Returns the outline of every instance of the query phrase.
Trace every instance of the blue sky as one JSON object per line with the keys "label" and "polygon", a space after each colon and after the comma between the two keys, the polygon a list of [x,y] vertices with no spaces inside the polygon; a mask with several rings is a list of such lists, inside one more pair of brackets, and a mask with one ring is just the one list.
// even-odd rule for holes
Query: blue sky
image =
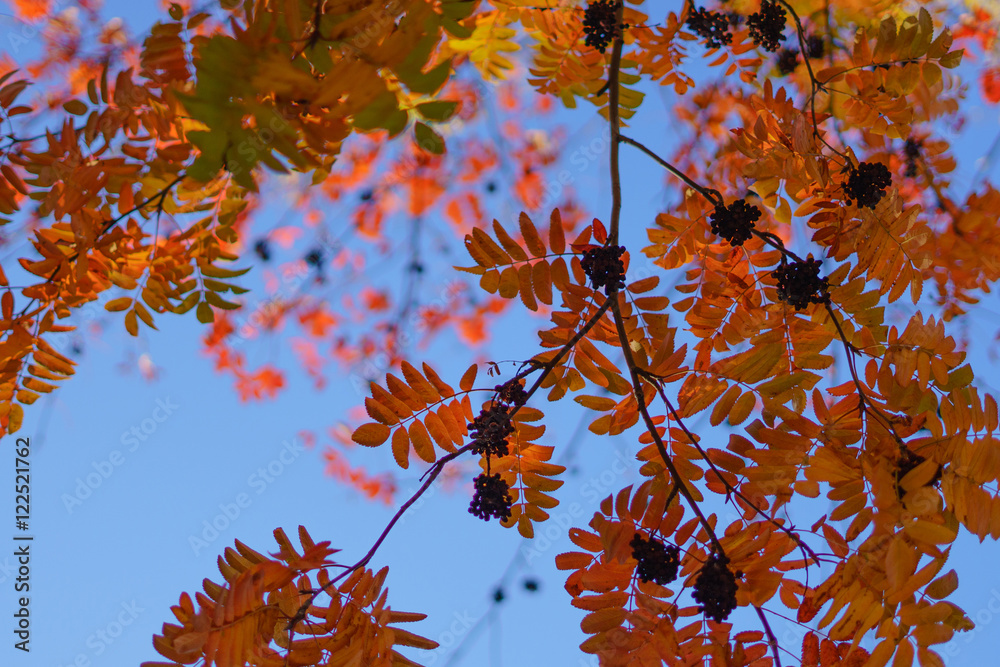
{"label": "blue sky", "polygon": [[[271,531],[281,525],[290,535],[302,523],[317,540],[331,540],[346,563],[363,556],[395,510],[368,502],[324,475],[318,449],[305,449],[296,435],[302,428],[321,432],[362,401],[345,374],[318,393],[306,375],[294,369],[277,401],[241,404],[228,378],[215,373],[199,348],[204,328],[192,317],[159,317],[159,329],[132,340],[113,316],[106,335],[87,338],[76,376],[46,400],[27,410],[21,435],[32,438],[32,651],[28,657],[5,642],[0,650],[0,665],[104,667],[159,659],[151,643],[182,591],[198,591],[204,577],[220,581],[214,559],[237,538],[261,552],[275,550]],[[559,506],[534,542],[467,514],[468,491],[435,488],[394,528],[371,564],[389,567],[390,605],[430,616],[411,629],[442,644],[436,653],[408,652],[423,664],[461,667],[510,664],[597,665],[579,651],[581,610],[572,609],[553,556],[573,548],[565,534],[567,525],[585,526],[599,498],[641,480],[632,454],[635,434],[601,439],[580,427],[582,411],[568,405],[539,405],[548,415],[545,444],[556,445],[555,460],[569,467]],[[941,650],[949,665],[992,664],[998,647],[993,621],[1000,613],[1000,579],[994,567],[1000,548],[988,541],[982,545],[965,535],[955,544],[949,565],[958,569],[961,585],[953,598],[979,626]],[[623,146],[624,217],[623,240],[628,247],[643,247],[641,232],[663,198],[663,176],[653,162]],[[605,219],[611,204],[604,158],[578,171],[569,161],[575,147],[590,145],[602,128],[589,105],[558,115],[575,129],[563,153],[592,215]],[[975,162],[998,131],[996,108],[978,108],[956,144],[960,166],[954,180],[959,194],[975,171]],[[535,354],[537,321],[519,315],[506,318],[488,350],[490,359],[523,359]],[[418,360],[431,359],[443,377],[455,379],[476,356],[447,332],[428,349],[415,352]],[[653,91],[629,132],[663,155],[669,144],[659,91]],[[972,341],[993,340],[999,307],[991,296],[969,321]],[[107,16],[122,15],[135,31],[151,20],[153,3],[113,3],[104,10]],[[118,365],[146,352],[161,370],[155,382],[118,370]],[[391,454],[385,449],[353,451],[350,460],[371,470],[392,469]],[[969,356],[981,382],[994,382],[996,366],[982,345]],[[255,351],[291,369],[298,368],[288,349],[252,342]],[[708,429],[707,412],[689,422],[713,445],[729,438],[726,428]],[[772,618],[779,641],[797,651],[802,629]],[[0,587],[12,586],[13,556],[0,556]],[[400,501],[417,485],[418,470],[401,472]],[[756,629],[756,617],[742,609],[730,619]],[[11,627],[12,599],[3,595],[4,633]],[[278,201],[261,215],[279,215],[285,210]],[[499,582],[505,590],[502,603],[492,601]],[[539,582],[537,593],[524,589],[527,578]],[[254,270],[243,284],[260,287]],[[12,28],[7,18],[0,25],[0,37]]]}

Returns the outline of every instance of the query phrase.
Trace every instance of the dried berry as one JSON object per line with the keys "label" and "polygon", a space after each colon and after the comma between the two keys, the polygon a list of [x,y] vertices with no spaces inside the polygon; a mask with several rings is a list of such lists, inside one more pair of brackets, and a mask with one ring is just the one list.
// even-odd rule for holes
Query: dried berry
{"label": "dried berry", "polygon": [[625,270],[621,256],[626,249],[621,246],[605,246],[590,249],[586,251],[581,261],[582,267],[585,273],[591,280],[595,290],[605,287],[605,293],[609,294],[625,285],[624,278]]}
{"label": "dried berry", "polygon": [[758,207],[746,204],[744,198],[735,201],[727,207],[716,206],[714,212],[711,216],[712,232],[724,238],[733,246],[740,246],[751,237],[755,221],[761,217],[761,212]]}
{"label": "dried berry", "polygon": [[750,35],[754,43],[768,51],[773,52],[777,51],[784,38],[783,32],[787,15],[785,10],[775,2],[771,0],[762,0],[760,11],[750,15],[747,21]]}
{"label": "dried berry", "polygon": [[499,457],[506,456],[509,452],[506,438],[514,432],[514,427],[507,407],[495,401],[489,408],[484,408],[468,427],[472,441],[472,452],[481,455],[485,454]]}
{"label": "dried berry", "polygon": [[891,174],[884,164],[876,162],[861,162],[856,168],[852,167],[845,188],[849,204],[855,199],[858,206],[874,209],[878,203],[885,195],[885,189],[891,185]]}
{"label": "dried berry", "polygon": [[729,16],[706,10],[702,8],[696,8],[689,16],[686,23],[695,33],[706,40],[706,45],[710,48],[717,48],[731,43],[733,37],[729,32]]}
{"label": "dried berry", "polygon": [[632,548],[632,556],[638,561],[637,574],[644,583],[653,580],[657,585],[665,586],[676,579],[680,561],[678,547],[673,545],[667,546],[662,542],[654,538],[644,539],[641,534],[637,532],[629,543]]}
{"label": "dried berry", "polygon": [[786,49],[788,48],[780,50],[776,65],[781,75],[787,75],[794,72],[798,62],[799,51],[794,49]]}
{"label": "dried berry", "polygon": [[509,487],[506,481],[502,479],[499,473],[489,475],[482,473],[474,479],[475,491],[468,512],[488,522],[491,516],[506,521],[511,515],[512,498],[509,493]]}
{"label": "dried berry", "polygon": [[594,48],[604,54],[608,45],[617,35],[618,31],[617,20],[617,11],[620,6],[620,0],[598,0],[588,5],[585,11],[583,32],[586,36],[585,44]]}
{"label": "dried berry", "polygon": [[706,616],[718,622],[724,621],[737,606],[736,597],[737,586],[735,574],[728,569],[729,560],[726,556],[712,552],[707,561],[702,567],[695,581],[692,596],[694,600],[700,603],[701,609]]}
{"label": "dried berry", "polygon": [[817,35],[811,35],[806,39],[807,47],[807,54],[809,58],[815,59],[822,58],[825,51],[825,46],[823,38]]}
{"label": "dried berry", "polygon": [[777,288],[779,299],[793,306],[798,310],[805,308],[811,303],[825,303],[829,301],[827,278],[819,278],[820,261],[813,259],[811,255],[805,261],[788,264],[783,262],[774,272],[778,284]]}

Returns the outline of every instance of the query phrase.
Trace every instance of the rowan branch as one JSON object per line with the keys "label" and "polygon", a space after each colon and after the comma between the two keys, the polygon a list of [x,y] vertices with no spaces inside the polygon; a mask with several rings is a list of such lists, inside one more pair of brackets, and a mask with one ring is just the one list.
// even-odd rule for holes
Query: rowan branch
{"label": "rowan branch", "polygon": [[612,208],[608,241],[611,246],[618,245],[620,214],[622,203],[622,199],[619,166],[619,153],[618,146],[620,133],[619,104],[619,74],[623,41],[623,29],[622,29],[624,2],[618,1],[615,20],[618,27],[615,34],[612,51],[608,84],[609,85],[610,162],[612,197]]}

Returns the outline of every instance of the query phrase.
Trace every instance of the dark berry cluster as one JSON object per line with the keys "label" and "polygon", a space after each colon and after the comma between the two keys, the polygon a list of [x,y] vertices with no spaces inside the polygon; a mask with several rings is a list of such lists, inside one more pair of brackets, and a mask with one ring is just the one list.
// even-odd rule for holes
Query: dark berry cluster
{"label": "dark berry cluster", "polygon": [[760,11],[750,15],[747,21],[750,35],[755,44],[771,52],[776,52],[784,38],[783,32],[787,15],[785,9],[772,0],[762,0]]}
{"label": "dark berry cluster", "polygon": [[616,36],[618,32],[617,19],[617,10],[620,5],[619,0],[596,0],[589,4],[585,11],[583,31],[586,36],[585,44],[594,48],[604,54],[608,45]]}
{"label": "dark berry cluster", "polygon": [[884,164],[877,162],[861,162],[856,168],[852,167],[845,188],[848,198],[848,203],[855,199],[858,206],[874,209],[878,203],[885,195],[885,189],[891,185],[891,174],[889,170]]}
{"label": "dark berry cluster", "polygon": [[480,455],[485,454],[499,457],[506,456],[509,452],[506,438],[515,431],[510,416],[510,412],[506,406],[498,402],[493,402],[489,408],[484,408],[469,426],[473,452]]}
{"label": "dark berry cluster", "polygon": [[904,148],[904,155],[906,162],[905,176],[909,178],[915,177],[918,173],[917,159],[919,159],[921,150],[921,142],[912,138],[907,138]]}
{"label": "dark berry cluster", "polygon": [[510,517],[511,513],[512,500],[507,482],[502,479],[499,473],[491,475],[484,473],[476,477],[474,481],[475,489],[473,498],[468,511],[474,515],[485,521],[489,521],[492,516],[504,521]]}
{"label": "dark berry cluster", "polygon": [[809,35],[806,40],[808,57],[814,59],[822,58],[825,51],[825,46],[823,38],[817,35]]}
{"label": "dark berry cluster", "polygon": [[718,622],[724,621],[737,606],[736,597],[737,586],[735,574],[728,569],[728,557],[713,552],[701,569],[695,581],[692,596],[701,606],[701,611],[708,617]]}
{"label": "dark berry cluster", "polygon": [[751,237],[754,224],[761,216],[760,208],[752,205],[748,205],[743,198],[735,201],[727,207],[716,206],[711,218],[712,232],[724,238],[733,246],[740,246]]}
{"label": "dark berry cluster", "polygon": [[695,33],[706,40],[706,45],[710,48],[717,48],[731,43],[733,37],[729,32],[729,19],[727,15],[706,10],[702,8],[696,8],[689,16],[686,23]]}
{"label": "dark berry cluster", "polygon": [[819,278],[820,261],[813,259],[811,255],[804,261],[788,264],[783,262],[774,272],[778,284],[777,288],[779,299],[793,306],[798,310],[806,308],[810,303],[825,303],[829,300],[827,278]]}
{"label": "dark berry cluster", "polygon": [[654,581],[658,585],[665,586],[676,579],[680,562],[678,547],[673,545],[667,546],[662,542],[654,538],[644,539],[641,534],[637,532],[629,543],[632,548],[632,556],[638,561],[637,572],[642,582]]}
{"label": "dark berry cluster", "polygon": [[609,294],[625,285],[624,279],[625,269],[621,257],[625,250],[623,246],[604,246],[589,249],[585,252],[580,262],[585,273],[591,280],[595,290],[605,287],[605,293]]}
{"label": "dark berry cluster", "polygon": [[508,406],[519,406],[524,404],[528,397],[520,380],[513,379],[495,387],[496,395],[496,400]]}
{"label": "dark berry cluster", "polygon": [[778,56],[776,65],[781,75],[787,75],[793,73],[798,63],[799,55],[799,51],[795,49],[789,49],[785,48],[780,51]]}

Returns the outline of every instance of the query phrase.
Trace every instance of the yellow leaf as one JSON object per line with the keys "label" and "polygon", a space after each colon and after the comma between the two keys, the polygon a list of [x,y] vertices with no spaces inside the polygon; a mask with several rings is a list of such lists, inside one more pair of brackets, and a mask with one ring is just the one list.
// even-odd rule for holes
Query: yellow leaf
{"label": "yellow leaf", "polygon": [[903,528],[907,535],[920,541],[932,544],[944,544],[951,543],[956,537],[958,533],[945,526],[922,519],[918,519]]}
{"label": "yellow leaf", "polygon": [[136,315],[135,310],[131,310],[125,314],[125,326],[127,331],[133,336],[137,336],[138,332],[137,316]]}
{"label": "yellow leaf", "polygon": [[112,312],[116,312],[125,310],[129,308],[132,302],[132,298],[128,297],[120,297],[122,298],[117,298],[110,301],[105,304],[105,310]]}

